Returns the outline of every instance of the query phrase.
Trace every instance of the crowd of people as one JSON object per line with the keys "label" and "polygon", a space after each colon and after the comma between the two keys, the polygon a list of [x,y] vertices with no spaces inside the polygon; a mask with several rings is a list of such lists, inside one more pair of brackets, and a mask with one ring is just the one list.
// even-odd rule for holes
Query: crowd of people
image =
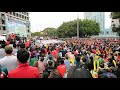
{"label": "crowd of people", "polygon": [[120,78],[120,41],[119,39],[109,38],[93,38],[85,38],[77,39],[75,38],[67,39],[63,42],[56,43],[44,44],[39,46],[35,44],[35,42],[38,38],[40,41],[39,37],[34,40],[26,40],[28,41],[20,40],[14,40],[14,42],[9,42],[8,44],[9,39],[7,42],[3,42],[0,48],[0,77],[3,78]]}

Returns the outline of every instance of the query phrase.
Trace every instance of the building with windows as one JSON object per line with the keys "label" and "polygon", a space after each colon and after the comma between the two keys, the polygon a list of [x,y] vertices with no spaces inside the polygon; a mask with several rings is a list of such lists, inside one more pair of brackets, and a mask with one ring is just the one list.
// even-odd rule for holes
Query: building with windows
{"label": "building with windows", "polygon": [[84,15],[85,19],[88,19],[95,20],[99,23],[100,27],[101,34],[102,34],[106,33],[104,32],[105,24],[105,13],[103,12],[85,12]]}
{"label": "building with windows", "polygon": [[30,37],[31,35],[30,24],[29,17],[29,13],[27,12],[0,12],[0,34],[8,34],[6,35],[13,33],[19,34],[22,38],[23,34],[25,37]]}
{"label": "building with windows", "polygon": [[[112,31],[112,27],[106,28],[105,27],[105,12],[85,12],[84,15],[85,19],[88,19],[95,20],[99,23],[100,27],[100,32],[99,37],[117,37],[116,33],[113,33]],[[115,23],[117,23],[116,21]]]}
{"label": "building with windows", "polygon": [[112,27],[119,27],[120,25],[120,20],[118,19],[112,19],[112,25],[111,23]]}

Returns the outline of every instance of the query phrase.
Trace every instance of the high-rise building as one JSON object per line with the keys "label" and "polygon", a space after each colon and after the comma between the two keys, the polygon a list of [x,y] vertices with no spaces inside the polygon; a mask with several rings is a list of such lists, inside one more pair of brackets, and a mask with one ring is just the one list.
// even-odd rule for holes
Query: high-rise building
{"label": "high-rise building", "polygon": [[29,13],[27,12],[0,12],[0,34],[7,34],[7,35],[12,33],[19,34],[22,38],[23,34],[25,37],[30,37],[31,35],[30,24],[29,17]]}
{"label": "high-rise building", "polygon": [[99,23],[100,27],[101,34],[102,34],[106,33],[104,32],[105,24],[105,13],[103,12],[85,12],[84,15],[85,19],[88,19],[95,20]]}

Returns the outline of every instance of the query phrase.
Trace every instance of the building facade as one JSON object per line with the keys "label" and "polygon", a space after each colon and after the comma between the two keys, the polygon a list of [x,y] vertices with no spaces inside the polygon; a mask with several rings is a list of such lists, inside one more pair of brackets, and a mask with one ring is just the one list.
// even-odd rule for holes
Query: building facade
{"label": "building facade", "polygon": [[7,35],[12,33],[19,34],[22,38],[23,34],[25,37],[31,37],[30,23],[29,18],[29,13],[27,12],[0,12],[0,35],[3,34],[7,34]]}
{"label": "building facade", "polygon": [[112,25],[111,23],[112,27],[119,27],[120,25],[120,20],[118,19],[112,19],[112,23],[111,21]]}
{"label": "building facade", "polygon": [[103,12],[85,12],[84,14],[84,18],[87,19],[89,19],[97,21],[99,23],[100,27],[101,34],[102,34],[106,33],[104,32],[105,24],[105,13]]}
{"label": "building facade", "polygon": [[[100,27],[100,32],[99,37],[117,37],[117,33],[113,33],[112,28],[113,27],[105,28],[105,12],[85,12],[84,15],[85,19],[88,19],[95,20],[99,23]],[[120,25],[119,24],[118,20],[114,20],[114,22],[112,19],[112,25],[116,24],[114,25],[116,26]]]}

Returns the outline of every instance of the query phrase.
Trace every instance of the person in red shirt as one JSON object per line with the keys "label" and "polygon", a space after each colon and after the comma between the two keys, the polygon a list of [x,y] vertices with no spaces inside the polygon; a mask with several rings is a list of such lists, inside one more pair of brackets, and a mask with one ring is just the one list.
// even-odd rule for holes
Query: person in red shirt
{"label": "person in red shirt", "polygon": [[30,44],[28,40],[26,43],[25,41],[25,47],[28,48],[29,48]]}
{"label": "person in red shirt", "polygon": [[31,67],[28,63],[29,56],[31,56],[28,54],[30,53],[25,50],[19,50],[17,53],[17,57],[19,65],[18,66],[16,69],[9,72],[8,73],[8,78],[40,78],[39,70],[35,67]]}
{"label": "person in red shirt", "polygon": [[46,47],[44,48],[45,54],[46,56],[47,53],[47,48]]}
{"label": "person in red shirt", "polygon": [[58,52],[55,48],[54,52],[54,56],[57,60],[58,56]]}
{"label": "person in red shirt", "polygon": [[117,60],[120,61],[120,53],[118,53],[118,55]]}
{"label": "person in red shirt", "polygon": [[57,68],[57,69],[62,76],[63,78],[64,76],[64,75],[66,72],[66,65],[64,64],[64,60],[62,58],[60,61],[60,64]]}
{"label": "person in red shirt", "polygon": [[[54,50],[51,50],[50,54],[51,53],[53,56],[54,54]],[[55,57],[55,56],[54,55],[54,57]]]}
{"label": "person in red shirt", "polygon": [[6,44],[9,45],[10,43],[9,39],[8,41],[7,39]]}

